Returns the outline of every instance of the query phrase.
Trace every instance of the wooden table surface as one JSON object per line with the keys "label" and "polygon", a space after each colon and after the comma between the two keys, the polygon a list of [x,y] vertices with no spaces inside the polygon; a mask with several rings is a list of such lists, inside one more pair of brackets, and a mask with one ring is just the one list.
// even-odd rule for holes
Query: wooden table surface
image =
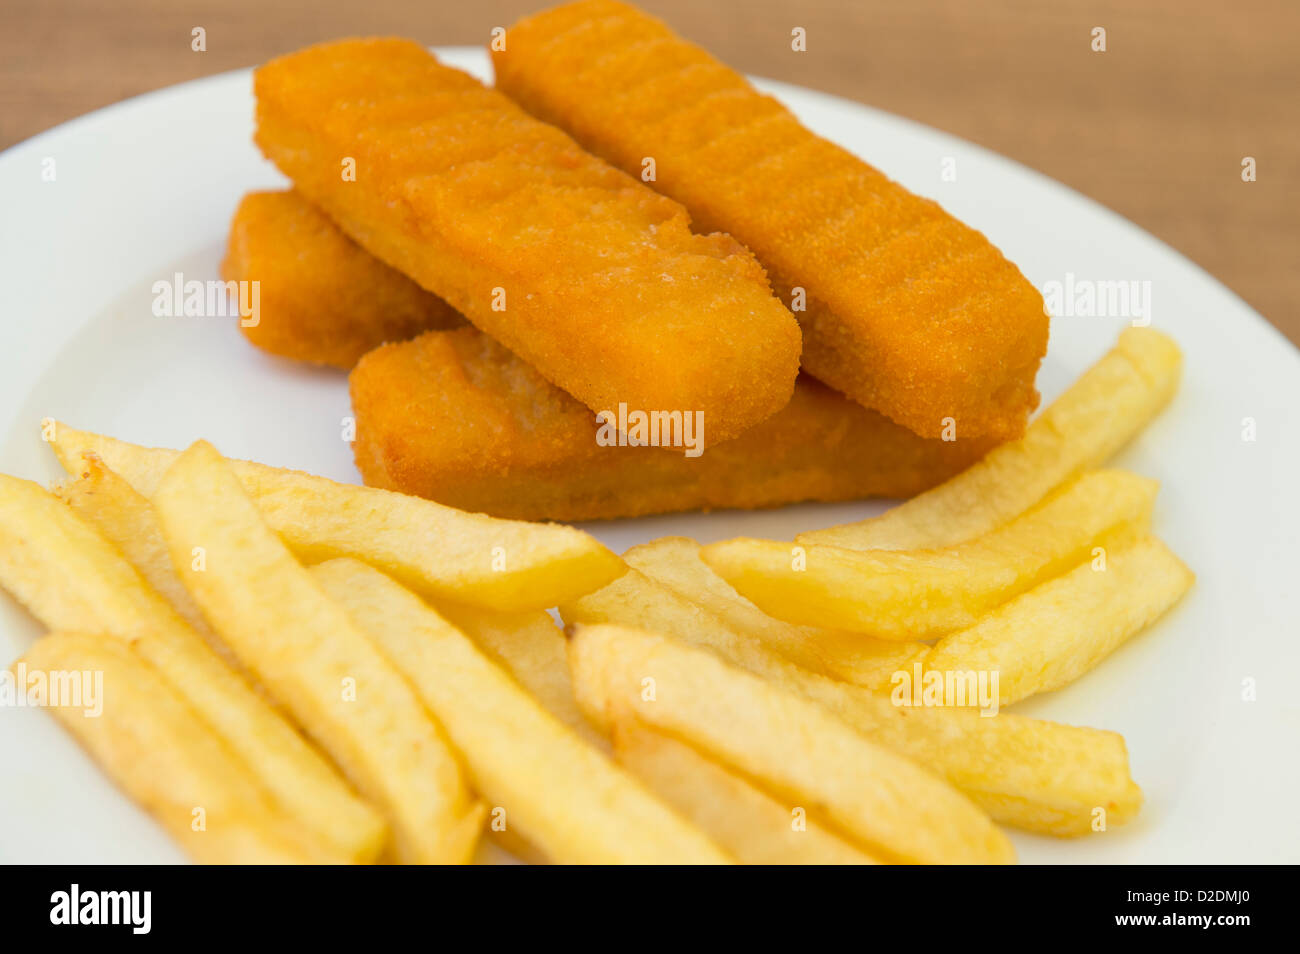
{"label": "wooden table surface", "polygon": [[[1300,344],[1300,134],[1300,2],[1293,0],[787,0],[644,0],[643,6],[741,70],[840,94],[961,136],[1038,169],[1107,205],[1177,248],[1236,291],[1292,339]],[[113,0],[4,0],[0,34],[0,148],[78,115],[138,93],[213,73],[249,66],[308,43],[354,34],[401,34],[432,44],[483,44],[492,29],[547,4],[547,0]],[[793,26],[807,29],[808,50],[793,55],[789,40]],[[1241,163],[1247,155],[1257,159],[1257,182],[1242,182]],[[191,29],[205,29],[207,52],[191,51]],[[1106,29],[1107,52],[1091,50],[1094,27]]]}

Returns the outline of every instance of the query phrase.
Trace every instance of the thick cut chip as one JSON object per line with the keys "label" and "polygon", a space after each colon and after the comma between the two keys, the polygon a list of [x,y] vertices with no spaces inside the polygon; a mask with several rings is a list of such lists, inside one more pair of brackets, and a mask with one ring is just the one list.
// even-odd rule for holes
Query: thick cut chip
{"label": "thick cut chip", "polygon": [[972,542],[939,550],[895,551],[854,551],[832,546],[805,546],[766,540],[740,539],[704,546],[700,555],[718,574],[768,614],[797,624],[841,628],[892,640],[930,639],[973,624],[989,610],[1086,559],[1093,549],[1131,540],[1147,530],[1158,483],[1123,471],[1097,471],[1086,474],[1016,520]]}
{"label": "thick cut chip", "polygon": [[1031,719],[1004,712],[988,718],[973,709],[904,707],[893,705],[889,695],[829,679],[796,666],[751,637],[732,630],[712,614],[633,569],[615,583],[560,609],[567,623],[616,623],[662,633],[711,651],[775,685],[816,701],[871,739],[945,776],[1000,822],[1031,831],[1061,836],[1074,836],[1092,833],[1096,809],[1104,810],[1110,828],[1128,822],[1138,813],[1143,795],[1130,776],[1124,739],[1116,733]]}
{"label": "thick cut chip", "polygon": [[633,548],[623,555],[628,565],[709,611],[737,632],[753,637],[803,668],[866,688],[879,688],[888,684],[895,671],[908,669],[931,649],[925,643],[882,640],[847,631],[795,625],[768,616],[736,591],[700,559],[700,545],[691,539],[666,537]]}
{"label": "thick cut chip", "polygon": [[366,863],[376,859],[389,837],[383,818],[357,796],[324,758],[281,715],[153,590],[123,555],[61,501],[35,483],[0,474],[0,583],[49,629],[85,633],[102,633],[131,644],[143,659],[156,668],[257,776],[287,817],[294,818],[347,859]]}
{"label": "thick cut chip", "polygon": [[592,151],[634,175],[653,167],[653,187],[685,205],[700,228],[726,230],[753,250],[799,318],[804,332],[803,366],[813,376],[925,437],[939,438],[950,420],[964,436],[1018,437],[1038,399],[1033,380],[1046,349],[1049,323],[1040,293],[982,234],[962,224],[932,201],[914,195],[854,155],[810,131],[776,100],[756,91],[745,78],[634,7],[609,0],[584,0],[527,17],[509,28],[508,42],[492,52],[497,85],[537,117],[561,126]]}
{"label": "thick cut chip", "polygon": [[[802,375],[787,406],[736,438],[699,451],[699,438],[708,434],[709,419],[671,412],[638,419],[629,411],[626,422],[598,423],[591,410],[553,385],[536,370],[479,331],[427,333],[416,340],[382,347],[363,358],[351,375],[350,386],[357,423],[356,464],[367,484],[414,494],[464,509],[523,519],[589,520],[695,509],[768,507],[804,500],[831,501],[875,496],[910,497],[976,462],[994,443],[988,439],[946,441],[925,439]],[[620,445],[619,427],[628,429],[627,439],[653,442],[659,446]]]}
{"label": "thick cut chip", "polygon": [[810,818],[804,806],[788,806],[730,770],[695,751],[688,745],[630,721],[613,726],[615,758],[744,865],[841,865],[878,863],[873,858],[824,826],[819,819]]}
{"label": "thick cut chip", "polygon": [[[508,611],[543,609],[604,585],[623,571],[622,561],[590,535],[570,527],[501,520],[462,511],[398,493],[339,483],[305,473],[248,462],[229,462],[266,521],[301,559],[311,563],[344,556],[365,560],[425,596]],[[148,448],[57,424],[52,447],[67,472],[79,476],[84,452],[91,452],[148,498],[180,451]]]}
{"label": "thick cut chip", "polygon": [[167,681],[118,637],[54,633],[39,639],[15,665],[12,671],[30,681],[41,675],[48,694],[55,679],[94,673],[102,682],[102,711],[90,714],[83,705],[47,698],[41,702],[86,749],[120,787],[155,818],[195,862],[207,864],[296,864],[340,861],[300,832],[291,818],[277,811],[259,782]]}
{"label": "thick cut chip", "polygon": [[79,475],[54,488],[54,493],[121,552],[153,589],[163,596],[194,630],[209,639],[220,652],[224,647],[217,642],[199,608],[176,574],[151,503],[93,454],[83,454]]}
{"label": "thick cut chip", "polygon": [[471,639],[480,650],[514,677],[549,713],[597,748],[608,751],[609,743],[607,737],[595,729],[581,713],[574,698],[564,634],[550,614],[544,611],[506,614],[455,604],[438,604],[435,608],[445,618]]}
{"label": "thick cut chip", "polygon": [[464,324],[464,319],[448,304],[360,248],[308,201],[294,191],[265,191],[246,194],[235,213],[221,276],[228,282],[257,282],[257,316],[240,322],[243,333],[256,346],[271,353],[296,360],[350,370],[365,353],[387,342],[405,340],[430,329],[451,328]]}
{"label": "thick cut chip", "polygon": [[727,863],[729,859],[699,830],[679,817],[626,773],[559,722],[474,646],[473,642],[399,584],[361,562],[340,559],[314,567],[313,576],[368,634],[390,661],[407,678],[444,727],[462,757],[481,796],[493,807],[493,813],[555,862],[568,864]]}
{"label": "thick cut chip", "polygon": [[529,116],[511,100],[461,71],[443,66],[418,43],[398,39],[353,39],[315,46],[274,60],[256,71],[257,143],[304,194],[365,249],[450,303],[474,324],[593,410],[698,411],[705,417],[707,442],[727,440],[776,412],[789,400],[799,365],[800,330],[793,316],[772,293],[763,269],[748,250],[726,234],[695,235],[683,207],[584,151],[563,132]]}
{"label": "thick cut chip", "polygon": [[409,863],[461,863],[471,858],[485,811],[470,798],[455,757],[410,686],[299,563],[265,522],[226,461],[208,444],[199,441],[178,457],[159,483],[153,499],[175,566],[212,626],[242,662],[361,790],[383,811],[393,827],[398,857]]}
{"label": "thick cut chip", "polygon": [[1125,328],[1115,346],[1030,424],[1022,438],[994,449],[977,464],[944,483],[872,519],[800,534],[795,541],[802,544],[823,544],[855,549],[923,549],[957,545],[992,531],[1030,509],[1054,489],[1088,468],[1101,466],[1134,437],[1166,406],[1178,388],[1182,356],[1171,338],[1151,328]]}
{"label": "thick cut chip", "polygon": [[576,626],[570,636],[569,651],[579,703],[590,717],[612,725],[631,718],[689,744],[792,803],[815,805],[828,822],[883,859],[911,863],[1003,863],[1015,860],[1010,842],[981,810],[937,776],[867,739],[815,703],[730,665],[713,654],[661,635],[618,625]]}
{"label": "thick cut chip", "polygon": [[1058,689],[1088,672],[1130,637],[1152,624],[1185,594],[1195,580],[1191,571],[1159,540],[1149,537],[1099,555],[1057,578],[1047,581],[998,608],[970,628],[945,636],[923,660],[923,670],[939,672],[997,672],[1000,704],[1007,705],[1034,694]]}

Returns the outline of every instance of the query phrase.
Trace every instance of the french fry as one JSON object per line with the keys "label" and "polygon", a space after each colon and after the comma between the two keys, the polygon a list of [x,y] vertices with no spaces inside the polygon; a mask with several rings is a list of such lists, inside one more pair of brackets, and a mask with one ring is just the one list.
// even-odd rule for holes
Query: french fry
{"label": "french fry", "polygon": [[811,864],[816,865],[877,864],[873,858],[811,818],[804,817],[803,827],[796,828],[794,815],[800,809],[791,808],[685,744],[629,720],[613,726],[614,752],[619,762],[742,863],[761,865]]}
{"label": "french fry", "polygon": [[[321,477],[249,462],[231,461],[231,466],[268,523],[300,558],[309,563],[346,556],[365,560],[424,596],[509,611],[543,609],[605,585],[622,571],[622,561],[590,535],[568,526],[503,520],[465,512],[390,491],[337,483]],[[52,447],[67,472],[79,475],[83,453],[92,452],[143,495],[149,498],[179,451],[147,448],[57,424]]]}
{"label": "french fry", "polygon": [[1125,823],[1138,813],[1143,795],[1130,776],[1124,739],[1116,733],[1031,719],[1004,712],[989,718],[972,709],[896,707],[887,695],[826,678],[796,666],[753,639],[733,631],[712,614],[633,569],[615,583],[560,609],[567,624],[616,623],[662,633],[708,650],[779,687],[816,701],[867,737],[945,776],[1001,823],[1044,834],[1075,836],[1093,831],[1094,809],[1104,809],[1109,828]]}
{"label": "french fry", "polygon": [[331,601],[265,522],[226,461],[202,440],[180,455],[158,484],[152,498],[175,566],[215,631],[363,793],[382,809],[393,827],[398,857],[407,862],[460,863],[471,857],[483,820],[483,807],[471,800],[455,758],[413,691],[337,604]]}
{"label": "french fry", "polygon": [[102,711],[93,716],[80,708],[48,699],[48,710],[88,751],[114,781],[161,824],[194,861],[211,864],[295,864],[339,860],[312,843],[272,804],[261,784],[165,679],[118,637],[54,633],[37,640],[14,666],[14,672],[43,673],[50,682],[56,673],[94,672],[102,675]]}
{"label": "french fry", "polygon": [[83,455],[76,477],[53,488],[53,492],[122,553],[154,590],[166,599],[191,628],[212,642],[216,639],[197,605],[176,574],[151,503],[91,452]]}
{"label": "french fry", "polygon": [[1122,331],[1117,345],[1031,423],[1022,437],[1000,446],[964,472],[873,519],[799,534],[795,542],[863,550],[903,550],[948,547],[985,535],[1033,507],[1052,490],[1088,468],[1101,466],[1141,431],[1169,402],[1178,388],[1182,362],[1180,350],[1169,337],[1154,329],[1131,327]]}
{"label": "french fry", "polygon": [[624,562],[710,612],[736,631],[753,637],[796,664],[823,675],[868,688],[881,688],[899,669],[908,669],[930,650],[924,643],[883,640],[848,631],[795,625],[768,616],[740,594],[700,559],[700,545],[690,539],[665,537],[632,548],[623,554]]}
{"label": "french fry", "polygon": [[682,820],[620,769],[558,721],[474,646],[473,642],[402,586],[365,564],[352,560],[335,560],[314,567],[311,574],[369,635],[389,660],[414,686],[424,702],[440,721],[465,762],[479,792],[521,835],[555,862],[568,864],[729,863],[700,830]]}
{"label": "french fry", "polygon": [[49,630],[104,633],[131,644],[142,657],[159,671],[260,779],[287,817],[294,818],[350,861],[371,862],[379,855],[389,835],[383,818],[353,792],[326,760],[274,709],[156,594],[121,554],[62,502],[35,483],[0,474],[0,585],[14,594]]}
{"label": "french fry", "polygon": [[1092,669],[1127,639],[1153,623],[1185,594],[1195,580],[1193,574],[1159,539],[1150,536],[1106,554],[1103,570],[1091,559],[1058,578],[1047,581],[998,608],[969,628],[943,637],[923,661],[924,670],[997,672],[1000,705],[1009,705],[1034,694],[1060,688]]}
{"label": "french fry", "polygon": [[[499,664],[508,669],[550,712],[598,747],[608,748],[608,740],[594,730],[577,709],[572,692],[563,633],[545,611],[501,613],[453,603],[440,605],[438,609]],[[176,576],[151,503],[90,452],[83,456],[80,476],[55,489],[55,493],[122,551],[143,576],[200,632],[210,632],[195,601]]]}
{"label": "french fry", "polygon": [[932,638],[972,625],[990,609],[1081,562],[1095,546],[1109,546],[1133,538],[1147,529],[1158,483],[1123,471],[1098,471],[1085,474],[1026,514],[972,542],[939,550],[901,551],[856,551],[827,546],[804,546],[773,541],[740,539],[704,546],[700,556],[735,589],[769,615],[794,623],[864,632],[883,639],[908,640]]}
{"label": "french fry", "polygon": [[1005,836],[980,809],[937,776],[867,739],[815,703],[733,666],[714,655],[667,637],[619,625],[574,626],[568,646],[578,701],[590,718],[613,725],[630,717],[687,742],[794,805],[815,804],[827,821],[883,859],[911,863],[1001,863],[1014,861],[1014,851]]}
{"label": "french fry", "polygon": [[566,642],[562,631],[547,612],[502,613],[454,604],[439,604],[434,607],[441,615],[472,640],[479,650],[504,669],[552,715],[596,748],[608,752],[609,740],[592,726],[579,710],[574,696],[567,658]]}

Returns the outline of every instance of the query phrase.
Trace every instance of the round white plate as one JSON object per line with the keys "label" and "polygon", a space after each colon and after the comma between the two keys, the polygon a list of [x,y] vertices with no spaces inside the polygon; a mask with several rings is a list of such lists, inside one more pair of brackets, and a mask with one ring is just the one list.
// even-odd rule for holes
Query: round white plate
{"label": "round white plate", "polygon": [[[1268,324],[1210,276],[1125,220],[1043,176],[953,137],[832,96],[762,81],[815,130],[837,141],[984,232],[1041,288],[1053,280],[1150,282],[1153,324],[1174,336],[1186,353],[1186,378],[1176,402],[1116,463],[1161,480],[1156,530],[1199,574],[1195,589],[1175,611],[1073,686],[1016,707],[1019,712],[1123,732],[1147,803],[1133,825],[1074,842],[1014,835],[1022,860],[1032,862],[1300,862],[1300,698],[1292,685],[1300,664],[1300,354]],[[188,279],[215,279],[231,215],[244,192],[285,182],[254,147],[250,74],[244,70],[174,87],[104,109],[29,140],[0,156],[0,471],[47,482],[62,475],[38,432],[42,417],[148,444],[180,447],[204,436],[227,454],[358,481],[339,423],[349,412],[345,376],[272,359],[246,344],[232,319],[154,318],[151,285],[180,271]],[[47,716],[34,710],[0,708],[0,862],[134,862],[182,860],[155,824],[125,799]],[[883,503],[794,506],[768,512],[676,515],[591,525],[590,529],[617,551],[666,533],[710,541],[744,533],[788,539],[799,531],[877,513]],[[1047,402],[1112,345],[1127,319],[1111,317],[1056,318],[1039,385]],[[7,665],[39,634],[37,623],[0,594],[0,661]],[[479,49],[440,50],[443,60],[491,80],[487,58]]]}

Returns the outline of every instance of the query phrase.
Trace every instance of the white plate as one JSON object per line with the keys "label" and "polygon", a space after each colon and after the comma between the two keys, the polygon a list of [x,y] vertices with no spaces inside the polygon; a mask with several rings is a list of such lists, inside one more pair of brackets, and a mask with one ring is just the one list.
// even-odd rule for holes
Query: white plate
{"label": "white plate", "polygon": [[[1147,803],[1136,824],[1075,842],[1014,835],[1022,860],[1033,862],[1300,862],[1300,703],[1293,684],[1300,665],[1300,355],[1271,326],[1205,273],[1120,217],[1032,171],[934,130],[816,92],[763,81],[807,123],[983,231],[1039,286],[1066,278],[1151,281],[1154,325],[1171,333],[1186,351],[1186,380],[1174,404],[1117,463],[1162,481],[1157,531],[1200,575],[1183,605],[1076,685],[1017,707],[1020,712],[1123,732]],[[269,358],[246,344],[231,319],[159,319],[151,314],[151,284],[180,270],[188,278],[215,278],[231,214],[243,192],[284,182],[253,146],[250,74],[244,71],[184,84],[102,110],[27,141],[0,156],[0,471],[45,481],[62,476],[37,431],[46,416],[147,444],[181,446],[205,436],[226,453],[357,481],[339,421],[350,412],[344,377]],[[177,861],[181,856],[150,820],[125,800],[48,717],[32,710],[3,709],[0,720],[0,860],[15,862]],[[679,515],[592,525],[590,529],[617,550],[667,533],[710,541],[742,533],[789,538],[798,531],[872,514],[883,504],[793,506],[770,512]],[[1058,318],[1038,382],[1047,401],[1112,345],[1124,319]],[[9,599],[0,595],[0,660],[7,664],[39,633],[39,626]],[[487,59],[478,49],[448,49],[443,59],[490,79]],[[1244,418],[1256,421],[1257,440],[1242,440]],[[1245,679],[1255,680],[1257,701],[1242,701]],[[55,160],[55,182],[42,181],[46,158]],[[956,181],[941,178],[947,159],[955,160]]]}

